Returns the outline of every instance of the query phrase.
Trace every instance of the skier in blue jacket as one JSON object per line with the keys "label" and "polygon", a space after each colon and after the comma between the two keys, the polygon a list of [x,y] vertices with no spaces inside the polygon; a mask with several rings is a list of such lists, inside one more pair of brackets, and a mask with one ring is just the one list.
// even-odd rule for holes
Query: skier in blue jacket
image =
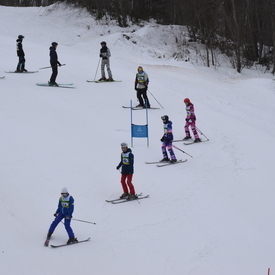
{"label": "skier in blue jacket", "polygon": [[64,219],[64,225],[69,237],[69,239],[66,244],[71,244],[79,241],[75,238],[75,237],[74,233],[70,225],[74,208],[74,199],[68,192],[67,188],[65,187],[64,187],[61,192],[61,196],[59,200],[58,207],[54,215],[56,217],[52,223],[49,229],[47,236],[47,240],[49,240],[55,229],[60,222]]}

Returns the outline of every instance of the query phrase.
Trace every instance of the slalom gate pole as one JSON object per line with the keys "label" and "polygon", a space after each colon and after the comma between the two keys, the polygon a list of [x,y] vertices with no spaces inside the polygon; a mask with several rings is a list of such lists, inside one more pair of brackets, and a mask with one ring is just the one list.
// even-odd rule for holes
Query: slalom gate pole
{"label": "slalom gate pole", "polygon": [[194,127],[198,130],[196,131],[199,131],[201,135],[203,135],[209,142],[209,139],[202,133],[200,129],[199,130],[196,126]]}
{"label": "slalom gate pole", "polygon": [[149,90],[148,88],[148,91],[157,102],[162,108],[164,108],[154,96]]}
{"label": "slalom gate pole", "polygon": [[88,223],[96,225],[96,223],[83,220],[75,219],[73,218],[71,219],[77,221],[81,222]]}
{"label": "slalom gate pole", "polygon": [[96,77],[98,70],[100,62],[100,56],[99,59],[97,67],[94,78],[94,82],[96,79]]}
{"label": "slalom gate pole", "polygon": [[188,155],[193,158],[193,156],[192,156],[181,149],[174,145],[171,146],[182,152]]}
{"label": "slalom gate pole", "polygon": [[[53,68],[50,66],[45,67],[39,68],[39,70],[42,69]],[[67,64],[61,64],[61,66],[65,66]]]}

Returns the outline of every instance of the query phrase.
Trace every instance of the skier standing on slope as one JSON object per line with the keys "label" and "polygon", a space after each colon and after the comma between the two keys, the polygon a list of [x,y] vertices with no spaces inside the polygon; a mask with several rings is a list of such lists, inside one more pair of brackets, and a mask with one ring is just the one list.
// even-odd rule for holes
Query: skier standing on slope
{"label": "skier standing on slope", "polygon": [[116,166],[117,171],[120,167],[122,167],[121,172],[121,182],[123,190],[124,193],[120,196],[120,198],[124,198],[128,200],[133,200],[138,198],[136,194],[135,193],[135,189],[133,184],[132,183],[132,179],[134,171],[134,156],[131,149],[127,147],[129,146],[124,141],[121,145],[122,152],[121,155],[121,160],[117,167]]}
{"label": "skier standing on slope", "polygon": [[56,82],[56,78],[58,74],[58,66],[61,66],[61,64],[58,60],[58,56],[56,52],[56,47],[57,49],[58,43],[56,42],[52,42],[52,46],[49,48],[50,52],[50,62],[52,69],[52,74],[49,82],[47,83],[51,86],[58,86],[58,84]]}
{"label": "skier standing on slope", "polygon": [[138,72],[136,75],[134,86],[135,91],[136,90],[139,103],[136,107],[150,108],[150,104],[147,95],[147,91],[149,82],[149,78],[147,73],[145,72],[141,66],[138,67]]}
{"label": "skier standing on slope", "polygon": [[17,55],[19,58],[19,60],[16,71],[14,71],[20,73],[24,72],[28,72],[27,71],[25,68],[25,54],[23,48],[22,42],[23,42],[24,37],[23,35],[19,35],[17,40],[16,41],[17,51]]}
{"label": "skier standing on slope", "polygon": [[186,140],[191,139],[189,128],[190,125],[195,138],[194,142],[197,143],[197,142],[201,142],[201,140],[196,130],[196,118],[195,113],[194,106],[191,102],[189,98],[186,98],[183,100],[186,106],[186,108],[187,116],[185,120],[186,122],[184,127],[186,136],[185,137],[183,140]]}
{"label": "skier standing on slope", "polygon": [[58,224],[64,219],[64,225],[69,237],[67,244],[70,244],[78,242],[78,241],[75,237],[74,233],[70,225],[72,217],[72,215],[74,211],[74,199],[68,192],[67,188],[65,187],[64,187],[61,192],[61,196],[59,200],[58,207],[55,214],[54,213],[55,218],[50,227],[48,231],[47,238],[47,240],[49,240]]}
{"label": "skier standing on slope", "polygon": [[[161,139],[162,144],[162,148],[163,160],[162,158],[161,162],[169,162],[173,163],[177,162],[172,146],[173,138],[172,126],[172,122],[170,120],[169,122],[169,117],[167,115],[163,115],[161,118],[163,121],[164,130],[164,134]],[[170,155],[171,159],[171,160],[168,158],[167,149]]]}
{"label": "skier standing on slope", "polygon": [[[110,60],[111,54],[110,50],[107,46],[106,42],[105,41],[101,42],[101,47],[100,51],[100,58],[102,58],[101,65],[101,78],[97,81],[114,81],[112,77],[112,73],[110,67]],[[106,66],[109,78],[107,79],[106,80],[105,73],[105,66]]]}

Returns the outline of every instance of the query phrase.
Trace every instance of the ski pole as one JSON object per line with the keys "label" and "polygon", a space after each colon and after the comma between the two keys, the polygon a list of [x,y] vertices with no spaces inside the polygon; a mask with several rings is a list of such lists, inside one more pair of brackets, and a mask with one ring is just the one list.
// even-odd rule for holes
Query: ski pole
{"label": "ski pole", "polygon": [[71,219],[76,221],[88,223],[96,225],[96,223],[83,220],[75,219],[73,218]]}
{"label": "ski pole", "polygon": [[96,78],[96,77],[98,70],[100,62],[100,57],[99,59],[96,71],[94,79],[95,82]]}
{"label": "ski pole", "polygon": [[148,91],[157,102],[162,108],[164,108],[154,96],[149,90],[148,88]]}
{"label": "ski pole", "polygon": [[174,145],[172,145],[173,147],[186,154],[190,156],[190,157],[194,157],[192,156],[181,149],[177,147]]}
{"label": "ski pole", "polygon": [[[50,67],[52,66],[49,66],[45,67],[39,68],[39,70],[42,69],[52,68]],[[62,64],[59,66],[65,66],[67,64]]]}
{"label": "ski pole", "polygon": [[201,130],[196,127],[196,126],[194,127],[198,130],[196,131],[199,131],[201,135],[203,135],[209,142],[209,139],[200,131]]}

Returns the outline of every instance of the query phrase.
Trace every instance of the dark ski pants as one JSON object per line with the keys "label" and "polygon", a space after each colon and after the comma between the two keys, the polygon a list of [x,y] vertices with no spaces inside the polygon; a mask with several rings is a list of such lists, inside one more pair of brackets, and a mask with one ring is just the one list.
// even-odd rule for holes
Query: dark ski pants
{"label": "dark ski pants", "polygon": [[57,64],[53,64],[55,65],[51,65],[52,69],[52,74],[50,80],[51,83],[55,83],[56,82],[56,78],[58,74],[58,68]]}
{"label": "dark ski pants", "polygon": [[52,234],[57,226],[62,220],[63,218],[64,220],[64,225],[69,237],[70,238],[74,238],[74,233],[70,225],[71,221],[71,219],[66,219],[64,215],[60,213],[58,215],[52,223],[50,227],[48,232]]}
{"label": "dark ski pants", "polygon": [[132,185],[132,180],[133,174],[121,174],[121,182],[124,194],[125,193],[135,194],[135,190],[133,184]]}
{"label": "dark ski pants", "polygon": [[139,105],[144,106],[146,106],[147,103],[147,107],[150,107],[150,105],[147,95],[147,88],[143,88],[145,89],[136,89],[137,93],[137,97],[139,102]]}
{"label": "dark ski pants", "polygon": [[17,71],[23,71],[25,68],[25,60],[24,56],[19,56],[19,61],[17,67]]}
{"label": "dark ski pants", "polygon": [[[169,153],[172,160],[175,160],[176,158],[174,152],[172,148],[172,144],[170,141],[169,143],[163,142],[162,145],[161,149],[162,149],[163,158],[168,158],[168,156],[167,151],[168,150]],[[167,150],[166,149],[167,147]]]}

